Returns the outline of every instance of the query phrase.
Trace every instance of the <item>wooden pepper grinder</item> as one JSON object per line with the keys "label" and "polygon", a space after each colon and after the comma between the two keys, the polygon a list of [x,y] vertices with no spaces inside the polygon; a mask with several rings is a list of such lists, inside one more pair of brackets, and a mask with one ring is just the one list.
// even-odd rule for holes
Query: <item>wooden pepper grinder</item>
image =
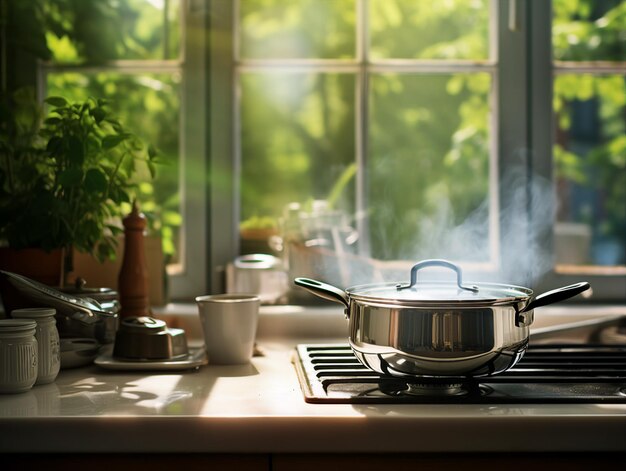
{"label": "wooden pepper grinder", "polygon": [[118,287],[120,298],[121,310],[119,314],[121,318],[132,316],[149,316],[147,272],[144,249],[144,231],[146,227],[146,218],[138,209],[136,200],[135,200],[130,214],[123,219],[125,239],[122,265],[118,278]]}

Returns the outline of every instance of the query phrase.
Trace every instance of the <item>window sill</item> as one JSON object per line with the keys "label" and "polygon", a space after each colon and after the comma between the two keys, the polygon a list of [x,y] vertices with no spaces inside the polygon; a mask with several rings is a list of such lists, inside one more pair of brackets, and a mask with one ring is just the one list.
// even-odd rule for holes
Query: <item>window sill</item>
{"label": "window sill", "polygon": [[[326,307],[286,305],[288,306],[261,306],[257,336],[261,339],[345,339],[349,335],[347,321],[339,305]],[[590,328],[612,322],[621,317],[626,317],[626,304],[596,305],[571,305],[563,304],[556,306],[548,306],[537,309],[535,313],[535,320],[531,328],[532,338],[541,338],[553,333],[556,329],[563,330],[582,328]],[[171,327],[184,328],[190,340],[202,340],[202,331],[196,305],[191,303],[171,303],[165,306],[152,309],[154,316],[166,321]]]}
{"label": "window sill", "polygon": [[[261,306],[257,333],[257,337],[261,339],[278,339],[293,338],[297,339],[312,338],[320,339],[345,338],[347,334],[348,325],[342,309],[339,305],[326,307],[286,305],[284,306]],[[185,329],[187,336],[190,340],[202,339],[203,335],[196,304],[188,303],[170,303],[165,306],[153,308],[153,315],[167,322],[169,326]]]}

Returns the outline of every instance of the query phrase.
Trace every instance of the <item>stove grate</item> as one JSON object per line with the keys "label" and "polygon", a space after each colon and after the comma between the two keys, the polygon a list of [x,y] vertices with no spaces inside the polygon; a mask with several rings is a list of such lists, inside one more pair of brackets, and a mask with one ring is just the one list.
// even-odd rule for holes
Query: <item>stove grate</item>
{"label": "stove grate", "polygon": [[468,403],[626,403],[626,345],[613,346],[601,345],[550,345],[530,346],[518,364],[509,370],[492,377],[478,378],[431,378],[415,381],[383,375],[370,370],[359,362],[347,344],[302,344],[297,346],[294,362],[306,403]]}

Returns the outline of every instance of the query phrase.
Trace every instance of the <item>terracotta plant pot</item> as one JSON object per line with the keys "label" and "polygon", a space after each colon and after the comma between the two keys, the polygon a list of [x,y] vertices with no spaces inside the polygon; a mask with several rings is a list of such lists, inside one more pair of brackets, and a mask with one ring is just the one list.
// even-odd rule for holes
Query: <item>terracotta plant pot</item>
{"label": "terracotta plant pot", "polygon": [[[16,273],[53,287],[58,287],[62,285],[63,275],[64,249],[58,249],[48,252],[41,249],[30,248],[26,249],[16,249],[4,247],[0,247],[0,270]],[[32,307],[29,302],[21,298],[2,276],[0,279],[0,294],[6,312],[8,313],[14,309]]]}
{"label": "terracotta plant pot", "polygon": [[60,286],[63,278],[63,258],[64,252],[61,248],[48,252],[41,249],[32,248],[24,249],[15,249],[3,247],[0,250],[0,269],[20,274],[45,284],[52,286]]}

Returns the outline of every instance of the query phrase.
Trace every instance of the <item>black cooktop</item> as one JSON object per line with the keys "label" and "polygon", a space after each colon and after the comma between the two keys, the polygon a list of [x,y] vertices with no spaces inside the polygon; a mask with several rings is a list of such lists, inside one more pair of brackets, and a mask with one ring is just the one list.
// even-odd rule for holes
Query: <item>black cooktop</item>
{"label": "black cooktop", "polygon": [[420,403],[424,404],[445,403],[485,404],[494,403],[626,403],[626,345],[531,345],[520,362],[509,370],[492,377],[478,378],[430,379],[398,378],[379,374],[368,369],[359,362],[347,344],[297,345],[294,361],[305,401],[311,403]]}

